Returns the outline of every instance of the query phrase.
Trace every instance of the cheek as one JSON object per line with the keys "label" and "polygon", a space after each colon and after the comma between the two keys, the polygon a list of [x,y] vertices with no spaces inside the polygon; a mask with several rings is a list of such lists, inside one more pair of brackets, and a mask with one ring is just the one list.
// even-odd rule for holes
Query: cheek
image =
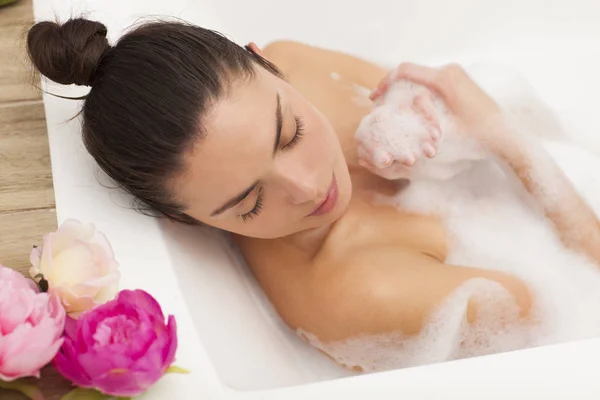
{"label": "cheek", "polygon": [[320,171],[324,165],[330,165],[335,157],[335,149],[332,145],[331,141],[325,133],[317,131],[311,133],[307,139],[304,147],[302,150],[304,160],[308,170],[314,169],[316,166]]}
{"label": "cheek", "polygon": [[313,123],[310,129],[310,145],[306,146],[311,148],[310,151],[324,161],[335,157],[339,146],[339,142],[335,132],[324,116],[315,116]]}

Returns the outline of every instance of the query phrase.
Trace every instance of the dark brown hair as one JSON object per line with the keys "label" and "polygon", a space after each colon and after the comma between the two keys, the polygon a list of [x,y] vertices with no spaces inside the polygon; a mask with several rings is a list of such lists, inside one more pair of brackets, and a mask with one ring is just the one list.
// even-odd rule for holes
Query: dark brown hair
{"label": "dark brown hair", "polygon": [[28,53],[37,70],[47,78],[58,83],[91,86],[82,108],[83,140],[87,149],[102,169],[123,188],[140,201],[139,208],[146,213],[161,215],[187,223],[197,223],[194,219],[183,212],[183,205],[176,201],[170,180],[182,169],[183,154],[199,136],[206,134],[201,125],[202,117],[211,105],[223,95],[233,78],[253,76],[257,64],[280,76],[276,67],[247,48],[243,48],[214,31],[180,22],[153,22],[142,25],[123,36],[114,47],[108,43],[106,26],[98,22],[78,18],[69,20],[62,25],[52,22],[39,22],[31,28],[27,36]]}

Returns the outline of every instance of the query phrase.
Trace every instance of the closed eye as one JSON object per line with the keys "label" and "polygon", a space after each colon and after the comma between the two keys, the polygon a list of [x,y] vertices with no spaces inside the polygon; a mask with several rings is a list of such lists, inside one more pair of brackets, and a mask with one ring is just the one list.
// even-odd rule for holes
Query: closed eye
{"label": "closed eye", "polygon": [[296,125],[296,131],[292,139],[282,148],[288,150],[292,148],[296,145],[297,145],[300,140],[303,136],[304,132],[304,123],[301,117],[297,116],[294,116],[295,121]]}
{"label": "closed eye", "polygon": [[[295,121],[296,125],[296,130],[294,135],[292,138],[282,149],[289,150],[296,146],[302,138],[304,133],[304,123],[301,117],[297,116],[294,116]],[[240,217],[244,222],[247,222],[258,216],[262,210],[264,194],[262,186],[259,191],[256,203],[252,210],[244,214],[241,214]]]}
{"label": "closed eye", "polygon": [[262,186],[259,190],[259,191],[256,203],[253,209],[248,212],[239,216],[245,222],[247,222],[255,217],[259,215],[262,209],[263,199],[263,190]]}

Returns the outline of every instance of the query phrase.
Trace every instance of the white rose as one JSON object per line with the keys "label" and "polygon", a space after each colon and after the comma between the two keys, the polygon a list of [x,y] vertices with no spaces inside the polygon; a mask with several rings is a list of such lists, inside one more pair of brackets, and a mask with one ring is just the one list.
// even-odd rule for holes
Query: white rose
{"label": "white rose", "polygon": [[106,237],[95,229],[94,224],[85,224],[75,220],[67,220],[57,230],[44,236],[42,246],[33,249],[30,256],[31,264],[30,274],[38,283],[42,276],[48,283],[49,292],[57,293],[66,311],[71,317],[75,318],[81,313],[113,299],[118,291],[118,282],[120,275],[113,251]]}

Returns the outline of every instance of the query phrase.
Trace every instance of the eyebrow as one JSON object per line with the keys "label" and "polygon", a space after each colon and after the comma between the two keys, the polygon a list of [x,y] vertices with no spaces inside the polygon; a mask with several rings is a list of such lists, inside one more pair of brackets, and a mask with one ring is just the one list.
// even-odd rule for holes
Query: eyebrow
{"label": "eyebrow", "polygon": [[[234,207],[244,200],[256,188],[260,181],[256,181],[249,187],[239,194],[229,200],[223,205],[211,213],[211,217],[215,217]],[[276,97],[276,108],[275,112],[276,126],[275,139],[273,151],[274,156],[276,152],[279,147],[282,131],[282,127],[283,123],[282,119],[281,102],[279,92]]]}
{"label": "eyebrow", "polygon": [[282,118],[281,103],[279,93],[277,95],[277,102],[275,115],[276,121],[276,132],[274,145],[273,154],[274,156],[279,147],[282,131]]}

